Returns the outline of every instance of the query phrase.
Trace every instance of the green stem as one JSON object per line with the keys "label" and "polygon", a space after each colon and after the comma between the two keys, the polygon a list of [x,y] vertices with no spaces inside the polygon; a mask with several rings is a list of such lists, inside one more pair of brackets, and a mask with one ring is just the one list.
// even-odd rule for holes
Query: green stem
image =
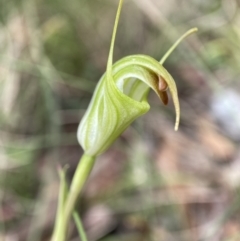
{"label": "green stem", "polygon": [[86,155],[84,154],[81,158],[74,175],[73,178],[67,198],[65,203],[64,208],[62,215],[62,219],[57,228],[58,232],[54,234],[51,241],[65,241],[67,236],[68,226],[72,214],[76,203],[82,189],[92,169],[95,162],[95,157]]}

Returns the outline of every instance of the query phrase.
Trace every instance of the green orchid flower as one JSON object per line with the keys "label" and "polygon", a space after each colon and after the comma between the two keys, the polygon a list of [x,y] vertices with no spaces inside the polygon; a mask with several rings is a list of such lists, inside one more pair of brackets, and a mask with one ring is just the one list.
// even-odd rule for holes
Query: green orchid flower
{"label": "green orchid flower", "polygon": [[[160,62],[149,56],[143,55],[134,55],[123,58],[113,65],[112,63],[115,38],[121,10],[123,2],[123,0],[120,0],[114,27],[111,43],[107,66],[107,70],[100,80],[96,88],[89,106],[79,126],[77,134],[78,140],[84,150],[85,154],[92,156],[96,156],[104,152],[123,131],[136,119],[147,112],[150,108],[147,99],[150,88],[154,90],[164,104],[168,103],[167,89],[169,89],[175,107],[176,115],[175,130],[179,129],[178,128],[180,116],[180,111],[177,88],[174,80],[167,70],[162,65],[167,56],[171,53],[176,46],[173,46],[162,59]],[[176,45],[187,35],[197,30],[192,28],[174,44]]]}
{"label": "green orchid flower", "polygon": [[86,154],[95,156],[100,154],[105,151],[120,134],[136,119],[147,112],[150,108],[147,99],[150,87],[151,87],[166,105],[167,102],[167,97],[166,88],[162,89],[161,86],[168,86],[172,95],[177,115],[176,120],[175,129],[179,128],[178,127],[180,111],[176,85],[172,77],[160,63],[151,57],[143,55],[133,55],[122,59],[113,65],[101,79],[95,91],[90,104],[80,124],[78,131],[78,139]]}

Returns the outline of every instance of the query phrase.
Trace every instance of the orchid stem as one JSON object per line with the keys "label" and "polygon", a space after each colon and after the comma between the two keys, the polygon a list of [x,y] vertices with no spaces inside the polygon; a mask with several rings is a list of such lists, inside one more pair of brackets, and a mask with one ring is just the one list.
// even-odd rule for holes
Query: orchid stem
{"label": "orchid stem", "polygon": [[70,188],[69,192],[67,195],[62,212],[61,218],[62,218],[61,222],[57,223],[58,227],[56,228],[57,232],[52,237],[51,241],[65,241],[67,237],[68,226],[70,219],[72,215],[77,201],[84,185],[92,169],[95,162],[95,157],[84,154],[81,158],[74,175],[73,178]]}

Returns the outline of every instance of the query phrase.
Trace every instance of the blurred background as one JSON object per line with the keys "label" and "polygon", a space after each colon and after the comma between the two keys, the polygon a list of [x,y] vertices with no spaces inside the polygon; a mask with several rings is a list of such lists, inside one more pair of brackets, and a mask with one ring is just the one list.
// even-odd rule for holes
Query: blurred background
{"label": "blurred background", "polygon": [[[172,103],[164,107],[153,92],[148,98],[152,109],[144,116],[135,121],[122,135],[107,152],[99,157],[81,199],[77,205],[90,241],[240,241],[240,27],[240,0],[125,0],[117,36],[114,55],[115,61],[130,54],[147,54],[159,60],[176,39],[191,27],[198,27],[200,31],[187,38],[167,60],[164,65],[173,76],[178,87],[181,107],[181,121],[179,131],[174,132],[174,121],[175,115]],[[69,1],[51,0],[0,0],[0,241],[49,241],[53,227],[57,202],[59,180],[56,167],[68,164],[68,181],[70,181],[82,152],[76,138],[77,127],[88,105],[97,82],[105,71],[111,36],[118,0],[73,0]],[[70,241],[79,240],[74,224],[71,224]]]}

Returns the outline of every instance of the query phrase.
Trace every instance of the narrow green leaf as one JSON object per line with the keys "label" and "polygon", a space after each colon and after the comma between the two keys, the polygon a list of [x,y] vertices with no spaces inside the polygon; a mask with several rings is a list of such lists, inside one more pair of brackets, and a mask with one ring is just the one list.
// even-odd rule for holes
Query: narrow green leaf
{"label": "narrow green leaf", "polygon": [[73,212],[73,217],[79,234],[79,236],[81,239],[81,241],[88,241],[87,236],[85,231],[80,217],[76,211]]}
{"label": "narrow green leaf", "polygon": [[61,233],[61,223],[63,220],[64,210],[66,198],[67,198],[68,188],[66,180],[66,174],[67,166],[66,166],[63,168],[59,166],[58,169],[58,171],[60,179],[60,183],[58,201],[58,205],[57,209],[55,225],[52,238],[55,240],[54,237],[55,237]]}

